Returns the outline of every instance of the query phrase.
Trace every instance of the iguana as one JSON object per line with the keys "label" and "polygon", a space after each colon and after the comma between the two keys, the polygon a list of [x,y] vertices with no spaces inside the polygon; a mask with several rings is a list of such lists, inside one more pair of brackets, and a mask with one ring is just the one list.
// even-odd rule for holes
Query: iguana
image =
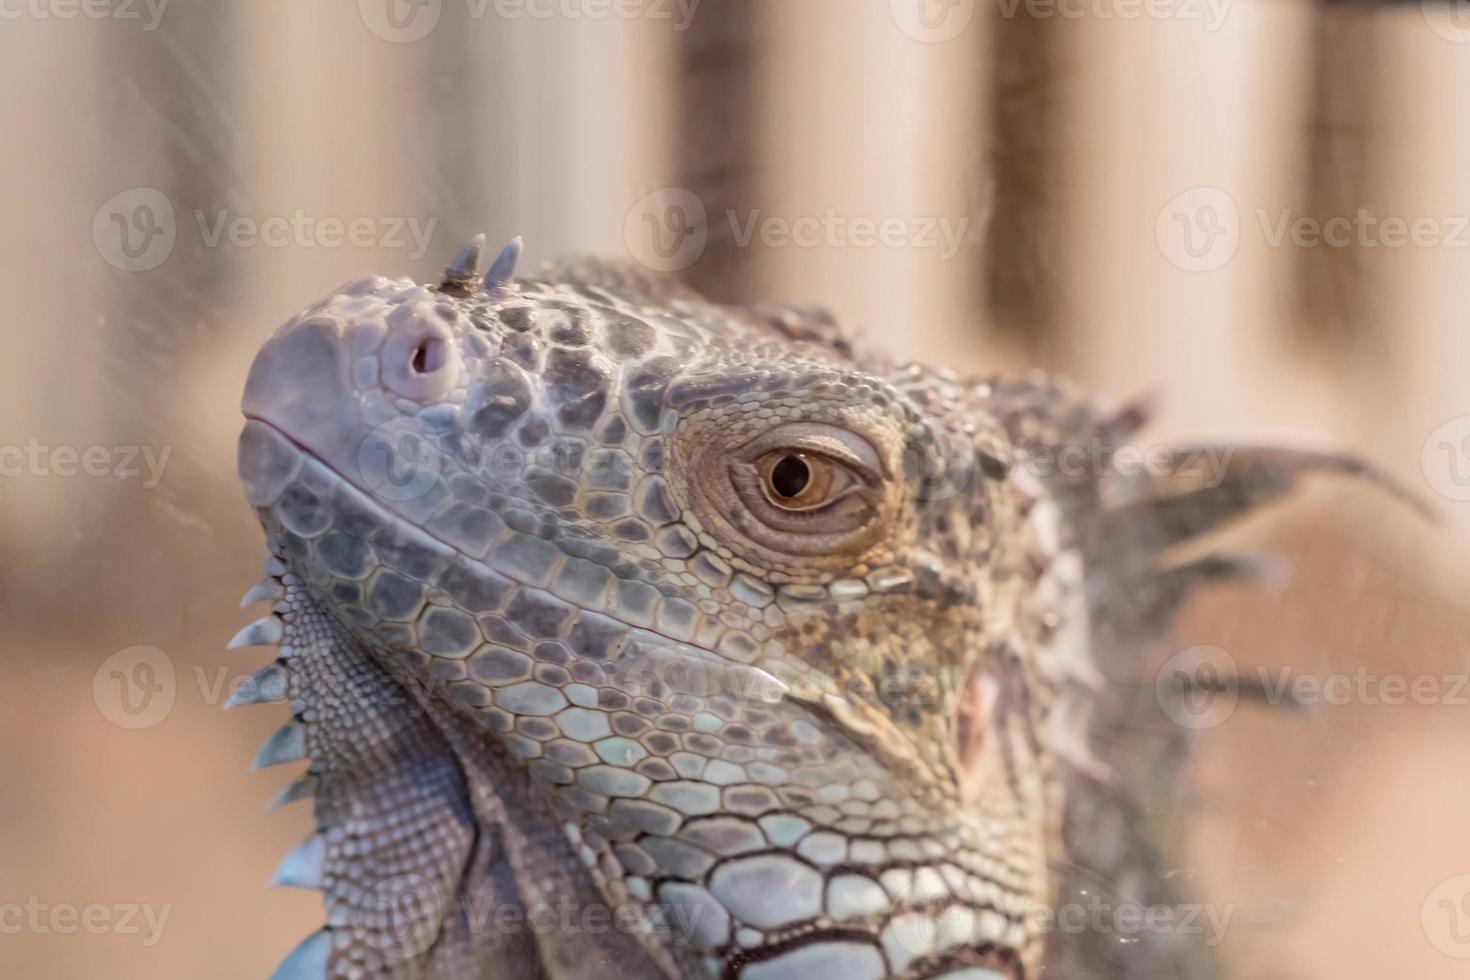
{"label": "iguana", "polygon": [[1162,714],[1149,655],[1192,583],[1256,568],[1229,555],[1173,560],[1179,546],[1283,494],[1306,471],[1373,472],[1343,455],[1223,446],[1211,472],[1198,453],[1131,443],[1148,414],[1141,403],[1110,409],[1045,376],[985,381],[887,359],[820,310],[711,304],[683,286],[632,267],[579,259],[516,278],[517,239],[480,275],[482,235],[431,285],[375,276],[345,285],[280,328],[257,355],[244,390],[238,472],[271,550],[264,580],[245,596],[274,606],[230,645],[279,645],[279,657],[234,694],[233,704],[288,700],[294,718],[260,750],[257,766],[307,759],[308,770],[281,799],[313,798],[317,830],[278,870],[276,882],[323,890],[327,924],[286,958],[278,977],[551,978],[1000,978],[1215,975],[1197,934],[1118,936],[1057,928],[1056,909],[1077,900],[1173,906],[1167,827],[1186,733]]}

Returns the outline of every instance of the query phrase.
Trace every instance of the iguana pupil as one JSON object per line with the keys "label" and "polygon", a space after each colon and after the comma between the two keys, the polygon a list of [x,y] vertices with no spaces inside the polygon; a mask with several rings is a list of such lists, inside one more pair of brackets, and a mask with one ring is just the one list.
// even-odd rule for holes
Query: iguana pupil
{"label": "iguana pupil", "polygon": [[796,455],[787,455],[778,462],[771,472],[772,487],[780,497],[788,499],[798,497],[806,488],[810,479],[810,468],[804,459]]}

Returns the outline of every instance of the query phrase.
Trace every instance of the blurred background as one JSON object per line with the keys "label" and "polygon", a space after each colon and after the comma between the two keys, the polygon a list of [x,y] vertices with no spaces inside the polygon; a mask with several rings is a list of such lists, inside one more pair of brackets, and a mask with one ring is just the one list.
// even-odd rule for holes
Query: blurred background
{"label": "blurred background", "polygon": [[1296,576],[1276,589],[1218,588],[1192,604],[1164,654],[1206,644],[1269,679],[1366,678],[1304,710],[1236,705],[1201,724],[1181,874],[1228,923],[1218,947],[1233,977],[1461,978],[1470,974],[1470,625],[1464,603],[1470,486],[1470,6],[1262,0],[644,0],[0,0],[0,267],[5,347],[0,376],[0,975],[8,977],[260,977],[321,920],[314,893],[265,891],[277,860],[310,832],[309,806],[263,811],[291,772],[248,773],[252,751],[285,717],[280,706],[220,714],[231,688],[266,660],[265,651],[223,652],[265,552],[233,475],[239,392],[254,350],[281,321],[344,280],[372,272],[430,280],[473,233],[526,238],[528,264],[569,252],[599,252],[678,272],[716,299],[823,303],[903,356],[985,375],[1047,368],[1109,395],[1162,394],[1157,436],[1319,441],[1367,455],[1433,501],[1443,516],[1431,527],[1372,491],[1329,483],[1238,533],[1292,560]]}

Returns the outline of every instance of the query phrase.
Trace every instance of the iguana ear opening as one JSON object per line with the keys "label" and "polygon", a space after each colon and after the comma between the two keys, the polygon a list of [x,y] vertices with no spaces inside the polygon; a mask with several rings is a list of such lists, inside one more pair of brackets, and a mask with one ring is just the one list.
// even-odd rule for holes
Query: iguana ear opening
{"label": "iguana ear opening", "polygon": [[971,669],[960,692],[955,723],[955,748],[963,783],[968,781],[963,778],[975,768],[985,747],[984,727],[988,719],[993,718],[999,689],[996,679],[985,670],[982,657]]}

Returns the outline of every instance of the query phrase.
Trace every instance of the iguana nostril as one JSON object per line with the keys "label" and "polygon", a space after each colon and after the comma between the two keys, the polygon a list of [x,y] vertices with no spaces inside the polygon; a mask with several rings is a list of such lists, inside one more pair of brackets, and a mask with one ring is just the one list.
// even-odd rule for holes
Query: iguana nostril
{"label": "iguana nostril", "polygon": [[416,374],[422,375],[434,373],[444,366],[445,358],[444,344],[438,338],[429,337],[420,341],[414,348],[411,363],[411,371]]}
{"label": "iguana nostril", "polygon": [[404,317],[399,323],[390,322],[388,338],[380,353],[381,377],[386,386],[396,394],[420,402],[438,401],[454,388],[459,374],[457,351],[449,328],[433,316],[416,310],[415,315]]}

